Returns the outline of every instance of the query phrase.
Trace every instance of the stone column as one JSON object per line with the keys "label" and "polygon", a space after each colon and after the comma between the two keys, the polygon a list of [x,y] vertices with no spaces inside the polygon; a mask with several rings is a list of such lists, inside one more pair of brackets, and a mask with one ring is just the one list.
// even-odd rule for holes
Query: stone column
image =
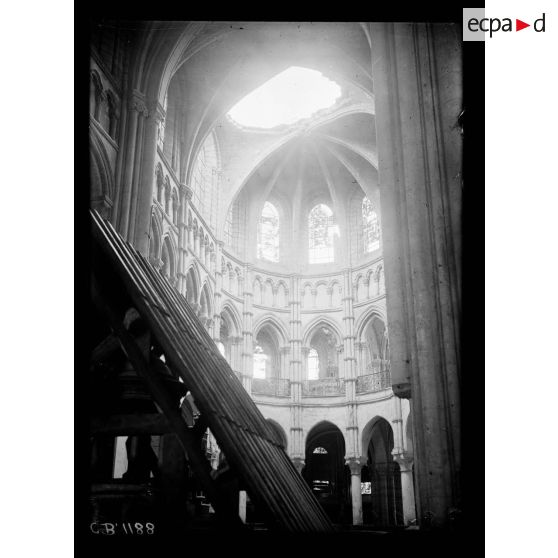
{"label": "stone column", "polygon": [[193,225],[189,220],[187,226],[188,236],[188,240],[187,245],[190,252],[194,253],[194,234]]}
{"label": "stone column", "polygon": [[138,180],[134,182],[134,188],[132,198],[134,219],[130,220],[129,235],[133,240],[134,245],[141,254],[147,255],[149,248],[149,235],[151,208],[153,201],[153,192],[155,184],[155,162],[157,150],[157,143],[159,124],[164,117],[165,111],[156,98],[150,101],[148,107],[149,113],[144,125],[142,146],[140,156],[136,161],[135,165],[140,168],[140,174]]}
{"label": "stone column", "polygon": [[296,458],[302,461],[304,458],[304,452],[302,434],[301,381],[302,383],[302,355],[301,350],[302,346],[301,331],[300,304],[300,276],[293,276],[291,279],[291,291],[294,295],[290,301],[290,333],[291,355],[290,368],[291,390],[291,457]]}
{"label": "stone column", "polygon": [[[132,214],[132,196],[134,189],[134,182],[137,181],[143,126],[143,120],[147,118],[149,113],[146,105],[144,95],[135,90],[131,95],[128,104],[127,128],[126,133],[126,149],[123,164],[123,171],[122,182],[117,199],[117,231],[128,241],[132,240],[129,231]],[[152,180],[156,178],[153,170]]]}
{"label": "stone column", "polygon": [[413,456],[405,452],[402,451],[398,453],[392,453],[394,460],[399,464],[401,477],[402,500],[403,512],[403,517],[405,525],[411,524],[416,518],[414,489],[412,468],[413,462]]}
{"label": "stone column", "polygon": [[[253,373],[253,328],[252,293],[247,287],[243,294],[244,301],[243,304],[243,342],[242,365],[242,378],[243,384],[247,392],[251,395],[251,385]],[[252,285],[252,268],[251,264],[245,264],[245,285]]]}
{"label": "stone column", "polygon": [[343,321],[344,326],[343,328],[344,336],[343,340],[344,356],[345,395],[347,419],[347,455],[354,457],[360,456],[358,433],[358,423],[356,413],[356,359],[354,355],[354,345],[355,341],[354,330],[354,316],[351,269],[346,269],[342,271],[344,276]]}
{"label": "stone column", "polygon": [[353,525],[363,525],[362,497],[361,488],[361,471],[362,467],[365,463],[365,459],[361,457],[351,457],[346,460],[346,465],[348,465],[351,473],[351,489],[352,511],[352,519]]}
{"label": "stone column", "polygon": [[195,256],[199,258],[200,250],[200,236],[201,236],[200,232],[198,228],[194,228],[193,234],[194,238],[193,247],[193,252]]}
{"label": "stone column", "polygon": [[192,191],[186,184],[181,184],[180,187],[179,224],[179,233],[178,248],[179,252],[178,267],[178,291],[184,296],[186,292],[186,267],[188,263],[188,240],[187,217],[189,202],[192,196]]}
{"label": "stone column", "polygon": [[456,24],[394,23],[373,23],[371,29],[373,59],[371,64],[375,90],[377,140],[387,312],[389,319],[392,388],[398,397],[413,398],[413,421],[416,426],[415,467],[420,506],[418,521],[422,527],[446,527],[449,523],[449,510],[460,508],[460,399],[459,395],[460,369],[461,263],[461,134],[456,122],[462,108],[461,31]]}

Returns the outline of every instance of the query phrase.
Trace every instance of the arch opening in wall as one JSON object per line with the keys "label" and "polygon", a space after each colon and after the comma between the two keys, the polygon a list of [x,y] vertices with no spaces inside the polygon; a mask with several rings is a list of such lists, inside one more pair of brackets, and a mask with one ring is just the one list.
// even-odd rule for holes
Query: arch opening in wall
{"label": "arch opening in wall", "polygon": [[347,523],[351,522],[350,485],[350,475],[344,462],[345,456],[345,439],[340,429],[331,422],[323,421],[313,427],[307,435],[305,449],[305,466],[302,472],[304,478],[320,503],[334,523]]}
{"label": "arch opening in wall", "polygon": [[199,291],[199,280],[197,275],[196,270],[193,264],[188,271],[186,275],[186,298],[189,304],[193,307],[194,311],[196,311],[197,307]]}
{"label": "arch opening in wall", "polygon": [[200,296],[200,307],[199,314],[200,318],[206,327],[209,328],[211,323],[213,319],[213,299],[211,291],[209,285],[206,281],[202,288]]}
{"label": "arch opening in wall", "polygon": [[162,227],[156,216],[155,212],[152,212],[151,219],[151,226],[149,238],[149,255],[151,263],[158,266],[159,264],[161,249]]}
{"label": "arch opening in wall", "polygon": [[339,358],[338,349],[340,342],[336,333],[326,324],[321,324],[314,328],[308,338],[308,344],[307,365],[306,367],[308,380],[314,380],[330,378],[339,378]]}
{"label": "arch opening in wall", "polygon": [[400,526],[404,524],[401,483],[401,474],[399,466],[393,459],[392,454],[394,447],[393,431],[388,421],[380,417],[375,417],[363,428],[363,449],[366,459],[366,466],[362,468],[361,479],[362,483],[370,483],[370,494],[362,494],[363,504],[363,517],[364,523],[380,528],[387,528]]}
{"label": "arch opening in wall", "polygon": [[268,323],[266,323],[255,332],[254,360],[253,361],[253,377],[257,379],[266,379],[281,378],[281,373],[280,349],[281,345],[280,336],[275,327]]}
{"label": "arch opening in wall", "polygon": [[384,321],[381,317],[374,313],[367,319],[362,328],[358,339],[357,358],[357,369],[361,375],[379,372],[385,370],[389,370],[390,362],[388,332]]}
{"label": "arch opening in wall", "polygon": [[229,306],[225,306],[221,312],[220,317],[220,321],[219,342],[221,343],[222,347],[221,351],[233,369],[235,364],[233,361],[233,348],[241,338],[240,335],[240,329],[238,325],[239,321],[234,315]]}
{"label": "arch opening in wall", "polygon": [[161,257],[162,264],[161,271],[166,278],[170,279],[174,279],[176,276],[176,266],[174,250],[169,236],[166,236],[162,244]]}

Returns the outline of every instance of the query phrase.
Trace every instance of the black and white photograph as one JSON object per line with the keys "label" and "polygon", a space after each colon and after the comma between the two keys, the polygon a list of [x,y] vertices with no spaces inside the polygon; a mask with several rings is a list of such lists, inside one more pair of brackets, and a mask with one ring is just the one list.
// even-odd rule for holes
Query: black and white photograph
{"label": "black and white photograph", "polygon": [[91,538],[263,532],[284,533],[341,533],[358,537],[429,532],[460,533],[464,510],[461,477],[461,325],[463,144],[467,115],[463,104],[462,29],[454,22],[139,21],[99,19],[90,21],[89,126],[91,261],[91,293],[89,323],[89,474],[88,527]]}

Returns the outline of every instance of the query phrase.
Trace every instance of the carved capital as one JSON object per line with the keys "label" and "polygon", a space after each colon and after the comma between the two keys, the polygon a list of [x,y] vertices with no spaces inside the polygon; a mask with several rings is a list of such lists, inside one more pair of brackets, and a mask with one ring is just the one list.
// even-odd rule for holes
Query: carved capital
{"label": "carved capital", "polygon": [[149,116],[149,112],[144,99],[141,95],[135,92],[131,95],[130,102],[130,110],[139,112],[142,115],[147,118]]}
{"label": "carved capital", "polygon": [[346,459],[345,464],[348,465],[351,473],[351,475],[360,475],[362,467],[366,464],[366,458],[362,457],[350,457]]}
{"label": "carved capital", "polygon": [[166,115],[165,111],[163,107],[158,100],[154,100],[148,104],[149,116],[158,124],[163,121]]}
{"label": "carved capital", "polygon": [[183,200],[189,201],[192,197],[193,193],[192,189],[187,185],[185,184],[180,184],[180,194]]}
{"label": "carved capital", "polygon": [[411,472],[412,468],[414,457],[411,453],[394,449],[392,452],[393,460],[398,463],[400,468],[401,472]]}

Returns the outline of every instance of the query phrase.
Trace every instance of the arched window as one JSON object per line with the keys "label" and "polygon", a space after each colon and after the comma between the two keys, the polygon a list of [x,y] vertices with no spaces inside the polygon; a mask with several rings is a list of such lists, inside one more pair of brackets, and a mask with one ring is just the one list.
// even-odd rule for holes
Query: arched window
{"label": "arched window", "polygon": [[194,164],[191,178],[192,184],[194,204],[213,229],[215,228],[218,206],[219,172],[219,167],[217,147],[213,134],[210,134],[203,143]]}
{"label": "arched window", "polygon": [[316,349],[310,348],[308,355],[308,380],[314,380],[319,378],[319,358],[318,353]]}
{"label": "arched window", "polygon": [[254,350],[253,361],[253,377],[255,378],[266,379],[266,364],[268,357],[264,352],[262,347],[259,345],[257,345]]}
{"label": "arched window", "polygon": [[317,446],[313,451],[314,454],[328,454],[327,450],[324,448],[320,446]]}
{"label": "arched window", "polygon": [[279,215],[277,210],[273,204],[267,201],[264,205],[258,226],[257,249],[258,258],[273,262],[279,262]]}
{"label": "arched window", "polygon": [[334,224],[333,213],[331,209],[325,204],[318,204],[310,211],[308,222],[309,246],[309,263],[326,263],[333,262],[334,258],[334,248],[333,239],[334,235],[338,234],[338,227]]}
{"label": "arched window", "polygon": [[362,203],[363,236],[364,240],[364,252],[368,253],[378,249],[380,246],[380,229],[377,214],[373,206],[368,197],[364,197]]}

